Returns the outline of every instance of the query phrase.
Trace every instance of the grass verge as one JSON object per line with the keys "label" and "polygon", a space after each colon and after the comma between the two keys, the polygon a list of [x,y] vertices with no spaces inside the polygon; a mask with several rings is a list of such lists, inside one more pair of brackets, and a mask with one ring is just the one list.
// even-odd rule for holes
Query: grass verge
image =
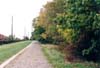
{"label": "grass verge", "polygon": [[31,41],[20,41],[22,42],[10,43],[12,44],[7,44],[0,46],[0,64],[11,57],[12,56],[17,53],[31,43]]}
{"label": "grass verge", "polygon": [[59,51],[57,50],[57,46],[49,45],[42,45],[42,49],[44,53],[47,57],[47,58],[51,64],[52,64],[54,68],[98,68],[98,65],[92,62],[85,62],[77,63],[79,62],[73,63],[66,62],[65,64],[64,55],[65,54],[63,54]]}

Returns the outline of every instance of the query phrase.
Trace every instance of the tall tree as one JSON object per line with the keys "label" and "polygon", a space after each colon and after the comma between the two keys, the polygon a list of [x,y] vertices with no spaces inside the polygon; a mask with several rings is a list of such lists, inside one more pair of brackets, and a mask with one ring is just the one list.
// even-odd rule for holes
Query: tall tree
{"label": "tall tree", "polygon": [[[67,0],[66,3],[66,11],[64,15],[59,15],[57,19],[59,19],[58,23],[61,28],[62,32],[65,31],[65,36],[63,34],[64,38],[66,36],[67,40],[68,38],[71,39],[71,43],[72,43],[77,46],[74,47],[77,47],[77,53],[82,56],[88,59],[89,60],[93,59],[92,60],[96,59],[96,56],[98,56],[100,51],[100,46],[99,48],[100,41],[99,43],[100,39],[100,34],[99,36],[100,30],[100,21],[98,13],[99,10],[98,10],[100,6],[99,5],[100,1],[99,3],[97,0]],[[67,41],[69,42],[68,39]],[[69,38],[68,36],[69,34]]]}
{"label": "tall tree", "polygon": [[[59,40],[60,41],[60,39],[58,39],[58,37],[61,38],[60,34],[57,32],[56,23],[54,23],[54,20],[56,18],[57,14],[62,13],[64,12],[64,5],[65,5],[65,1],[61,1],[61,0],[54,0],[54,1],[50,2],[47,3],[47,4],[44,6],[44,8],[41,9],[40,13],[38,18],[38,20],[35,26],[40,26],[43,27],[45,29],[45,32],[40,35],[43,36],[43,38],[44,38],[49,41],[47,41],[53,43],[54,42],[54,43],[57,42],[57,40]],[[59,36],[57,37],[57,36]],[[55,41],[56,40],[56,41]]]}

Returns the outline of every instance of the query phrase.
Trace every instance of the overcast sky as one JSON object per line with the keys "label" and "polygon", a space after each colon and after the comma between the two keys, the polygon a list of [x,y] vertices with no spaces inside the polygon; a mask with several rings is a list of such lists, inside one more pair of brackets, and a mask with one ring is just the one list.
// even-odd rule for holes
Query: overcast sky
{"label": "overcast sky", "polygon": [[0,34],[5,34],[3,35],[9,36],[11,33],[11,29],[12,15],[14,18],[14,33],[16,37],[22,38],[24,36],[24,32],[26,32],[26,35],[30,35],[32,30],[32,25],[31,27],[32,23],[32,19],[36,17],[37,15],[38,17],[39,12],[42,7],[42,5],[46,4],[48,0],[0,0]]}

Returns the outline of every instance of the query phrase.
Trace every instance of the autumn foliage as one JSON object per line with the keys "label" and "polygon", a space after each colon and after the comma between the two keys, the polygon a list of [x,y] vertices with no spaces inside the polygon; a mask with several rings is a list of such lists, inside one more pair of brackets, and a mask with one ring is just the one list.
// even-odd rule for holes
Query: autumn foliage
{"label": "autumn foliage", "polygon": [[33,20],[34,24],[33,25],[35,29],[36,30],[32,33],[32,37],[35,39],[40,41],[41,42],[56,44],[59,44],[60,46],[60,48],[62,48],[66,50],[65,52],[66,54],[68,50],[70,54],[70,55],[67,56],[71,57],[77,56],[79,57],[86,60],[90,60],[97,61],[99,59],[100,55],[100,14],[99,16],[100,8],[100,1],[98,0],[53,0],[52,2],[48,2],[40,12],[39,16]]}

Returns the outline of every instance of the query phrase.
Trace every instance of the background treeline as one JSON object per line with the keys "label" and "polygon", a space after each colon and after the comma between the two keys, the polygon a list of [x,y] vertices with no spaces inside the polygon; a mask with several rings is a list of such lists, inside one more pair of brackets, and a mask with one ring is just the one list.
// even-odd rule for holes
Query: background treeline
{"label": "background treeline", "polygon": [[23,39],[18,38],[14,36],[10,35],[8,37],[1,34],[0,35],[0,45],[5,44],[13,43],[16,42],[29,40],[29,37],[25,36],[24,37]]}
{"label": "background treeline", "polygon": [[10,35],[9,37],[5,36],[0,34],[0,45],[4,44],[8,44],[9,43],[21,41],[21,39],[17,38],[14,37]]}
{"label": "background treeline", "polygon": [[32,36],[31,38],[39,41],[43,43],[47,43],[58,44],[61,50],[63,50],[66,54],[66,59],[70,61],[75,59],[78,58],[82,58],[82,59],[95,61],[99,60],[100,54],[100,14],[99,16],[100,8],[100,1],[98,0],[53,0],[52,2],[48,2],[41,10],[39,16],[34,19],[33,22],[33,26],[35,29],[33,33],[32,31]]}

